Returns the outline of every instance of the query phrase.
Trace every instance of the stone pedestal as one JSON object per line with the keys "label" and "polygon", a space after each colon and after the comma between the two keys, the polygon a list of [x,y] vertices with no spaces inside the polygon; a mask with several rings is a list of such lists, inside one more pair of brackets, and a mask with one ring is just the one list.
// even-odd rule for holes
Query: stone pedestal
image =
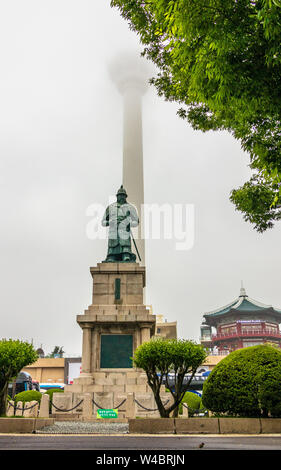
{"label": "stone pedestal", "polygon": [[[77,321],[83,332],[82,364],[80,377],[74,380],[73,385],[65,386],[65,392],[73,392],[78,395],[91,393],[94,404],[103,408],[111,408],[115,407],[133,393],[136,398],[152,405],[153,399],[151,390],[147,384],[146,376],[142,371],[134,368],[131,359],[137,347],[151,338],[155,331],[156,316],[151,314],[149,309],[143,304],[143,290],[145,286],[145,268],[137,263],[123,263],[101,263],[90,269],[93,280],[93,292],[92,303],[84,313],[77,316]],[[146,410],[139,409],[140,415]]]}

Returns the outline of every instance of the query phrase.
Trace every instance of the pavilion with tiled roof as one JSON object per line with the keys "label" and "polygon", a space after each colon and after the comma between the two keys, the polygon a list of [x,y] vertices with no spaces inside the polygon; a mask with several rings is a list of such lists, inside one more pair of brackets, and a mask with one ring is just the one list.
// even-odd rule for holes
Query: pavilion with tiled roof
{"label": "pavilion with tiled roof", "polygon": [[203,315],[204,320],[201,326],[201,344],[211,349],[216,348],[220,352],[226,352],[267,342],[275,343],[281,347],[281,335],[279,325],[281,322],[281,310],[274,309],[271,305],[267,305],[252,299],[247,294],[242,285],[239,297],[223,307],[207,313]]}

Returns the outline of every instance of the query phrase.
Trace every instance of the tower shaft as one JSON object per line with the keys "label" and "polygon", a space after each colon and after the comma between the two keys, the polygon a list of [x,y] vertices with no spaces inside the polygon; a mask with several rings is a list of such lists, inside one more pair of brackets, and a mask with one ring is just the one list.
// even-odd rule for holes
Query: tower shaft
{"label": "tower shaft", "polygon": [[142,96],[138,89],[132,86],[127,88],[123,95],[124,108],[123,109],[123,184],[127,191],[130,202],[136,206],[140,220],[140,225],[134,232],[138,248],[143,265],[145,258],[145,246],[144,241],[141,236],[142,234],[142,207],[144,203],[144,186],[143,163],[143,150],[142,127]]}

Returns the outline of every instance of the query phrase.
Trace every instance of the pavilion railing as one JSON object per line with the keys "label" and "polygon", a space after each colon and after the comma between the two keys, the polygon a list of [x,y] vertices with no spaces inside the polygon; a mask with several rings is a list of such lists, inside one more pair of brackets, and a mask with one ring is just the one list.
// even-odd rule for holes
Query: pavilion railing
{"label": "pavilion railing", "polygon": [[224,333],[226,334],[219,333],[215,335],[212,335],[212,341],[231,338],[248,337],[264,337],[264,336],[268,337],[281,339],[281,333],[268,330],[254,330],[248,329],[250,330],[246,330],[239,332],[238,331],[231,333]]}

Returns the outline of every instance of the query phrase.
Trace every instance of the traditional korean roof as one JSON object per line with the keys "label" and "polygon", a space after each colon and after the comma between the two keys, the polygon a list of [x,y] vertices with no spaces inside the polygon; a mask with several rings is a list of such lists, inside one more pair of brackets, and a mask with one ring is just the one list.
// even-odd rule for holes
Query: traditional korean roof
{"label": "traditional korean roof", "polygon": [[233,313],[248,314],[252,312],[256,314],[264,312],[265,313],[272,313],[273,315],[281,318],[281,310],[274,309],[271,305],[264,304],[255,300],[250,298],[247,294],[242,284],[240,291],[240,294],[238,298],[226,305],[222,307],[212,311],[204,314],[203,316],[205,319],[207,324],[211,321],[217,319],[222,316],[226,315],[230,312]]}

